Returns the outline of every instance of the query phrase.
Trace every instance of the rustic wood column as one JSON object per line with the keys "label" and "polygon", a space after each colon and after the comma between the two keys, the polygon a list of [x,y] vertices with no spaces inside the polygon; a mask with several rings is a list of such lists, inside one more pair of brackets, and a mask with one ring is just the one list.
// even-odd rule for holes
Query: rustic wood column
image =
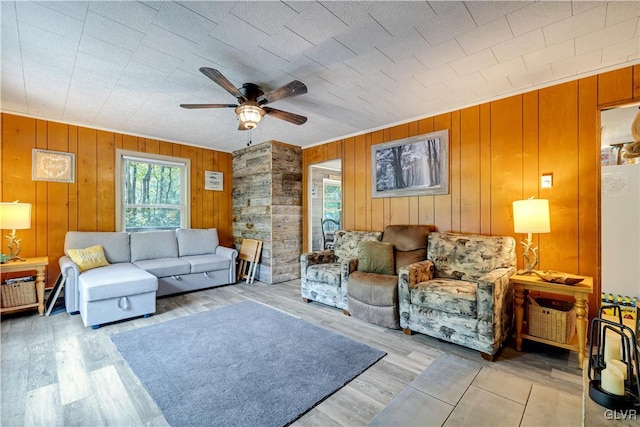
{"label": "rustic wood column", "polygon": [[251,238],[263,241],[262,254],[256,278],[263,283],[272,284],[299,278],[300,274],[299,258],[302,246],[302,148],[274,141],[269,141],[233,152],[233,233],[234,243],[238,251],[244,238]]}

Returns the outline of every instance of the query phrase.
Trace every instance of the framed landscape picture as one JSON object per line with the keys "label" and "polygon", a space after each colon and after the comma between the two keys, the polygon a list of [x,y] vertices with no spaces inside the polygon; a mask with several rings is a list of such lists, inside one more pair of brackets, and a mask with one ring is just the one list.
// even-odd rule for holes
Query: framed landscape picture
{"label": "framed landscape picture", "polygon": [[448,179],[448,169],[449,165],[448,150],[448,129],[382,144],[372,145],[372,197],[376,198],[385,197],[449,194]]}

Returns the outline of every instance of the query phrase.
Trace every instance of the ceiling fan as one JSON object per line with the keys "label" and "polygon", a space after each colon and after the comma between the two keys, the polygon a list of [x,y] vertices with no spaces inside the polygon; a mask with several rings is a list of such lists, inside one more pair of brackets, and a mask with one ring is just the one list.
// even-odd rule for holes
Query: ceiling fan
{"label": "ceiling fan", "polygon": [[207,67],[202,67],[198,70],[201,72],[236,98],[239,104],[180,104],[180,107],[188,109],[217,108],[234,108],[240,122],[237,130],[250,130],[255,128],[265,114],[298,125],[304,124],[308,119],[304,116],[264,106],[268,103],[283,99],[300,95],[307,93],[307,88],[305,84],[297,80],[291,82],[279,88],[265,94],[259,86],[253,83],[245,83],[241,88],[237,88],[217,70]]}

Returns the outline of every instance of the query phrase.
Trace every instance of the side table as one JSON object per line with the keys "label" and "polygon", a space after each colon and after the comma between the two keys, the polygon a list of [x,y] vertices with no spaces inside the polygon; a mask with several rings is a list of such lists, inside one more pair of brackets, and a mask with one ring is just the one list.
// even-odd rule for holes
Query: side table
{"label": "side table", "polygon": [[37,308],[40,316],[44,315],[44,300],[45,278],[45,269],[48,264],[48,257],[37,257],[33,258],[28,258],[24,261],[14,261],[0,265],[0,272],[3,273],[17,272],[36,271],[36,293],[37,301],[36,303],[12,307],[1,308],[0,313],[7,313],[29,308]]}
{"label": "side table", "polygon": [[[590,277],[584,277],[583,281],[575,285],[566,285],[547,282],[534,275],[521,275],[517,274],[512,276],[510,280],[514,287],[515,294],[516,336],[516,349],[521,352],[522,340],[526,339],[539,342],[546,344],[571,350],[578,352],[579,367],[582,369],[585,358],[587,331],[587,317],[588,297],[593,291],[593,279]],[[575,300],[576,316],[577,320],[576,325],[577,332],[571,342],[567,344],[557,342],[522,333],[522,328],[524,317],[524,308],[525,294],[532,290],[554,294],[566,295],[573,296]]]}

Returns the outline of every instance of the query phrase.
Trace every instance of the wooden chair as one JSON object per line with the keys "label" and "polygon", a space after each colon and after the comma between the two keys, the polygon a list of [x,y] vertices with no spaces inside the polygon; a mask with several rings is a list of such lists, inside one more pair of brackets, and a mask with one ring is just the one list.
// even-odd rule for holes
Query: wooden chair
{"label": "wooden chair", "polygon": [[263,242],[255,239],[243,239],[239,257],[239,264],[238,279],[245,279],[247,284],[253,283],[257,267],[261,252]]}

